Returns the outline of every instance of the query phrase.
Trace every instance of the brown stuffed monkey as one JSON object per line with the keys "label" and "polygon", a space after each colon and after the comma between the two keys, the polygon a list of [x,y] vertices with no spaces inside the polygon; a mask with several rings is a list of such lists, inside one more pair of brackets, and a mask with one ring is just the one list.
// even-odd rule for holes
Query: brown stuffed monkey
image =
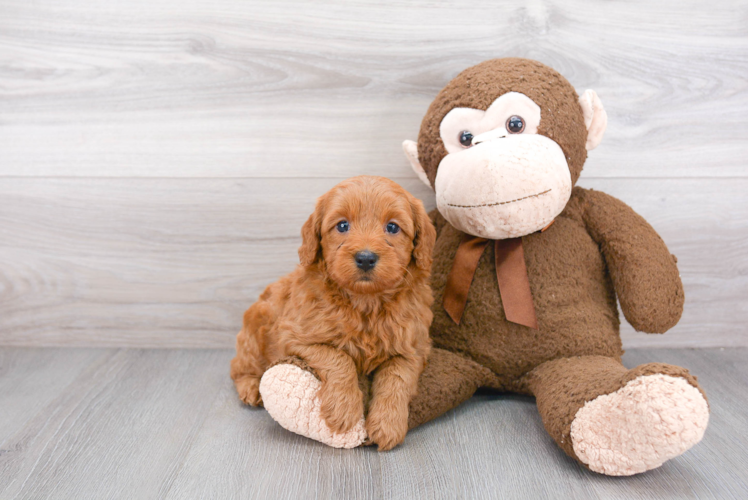
{"label": "brown stuffed monkey", "polygon": [[[543,64],[523,58],[492,59],[463,71],[437,95],[422,122],[418,143],[406,140],[403,146],[415,172],[436,194],[437,209],[430,213],[437,232],[431,283],[434,291],[433,349],[410,408],[409,424],[412,428],[441,415],[471,397],[480,386],[535,396],[544,427],[564,451],[593,471],[611,475],[629,475],[650,470],[689,449],[702,438],[710,415],[705,394],[687,369],[655,362],[630,369],[623,367],[617,300],[627,320],[639,331],[661,334],[676,324],[682,313],[684,294],[675,259],[652,227],[624,203],[604,193],[575,187],[588,153],[600,143],[608,119],[597,95],[588,89],[580,98],[565,77]],[[318,381],[302,368],[285,365],[269,369],[266,409],[287,428],[335,446],[357,446],[365,435],[335,436],[288,391],[306,395],[299,387],[313,388]]]}
{"label": "brown stuffed monkey", "polygon": [[686,369],[654,362],[628,370],[623,366],[616,297],[627,320],[639,331],[662,334],[678,322],[685,298],[675,259],[654,229],[627,205],[605,193],[574,187],[589,151],[599,144],[606,126],[607,116],[595,92],[588,90],[580,98],[565,78],[545,65],[531,60],[509,58],[486,61],[462,72],[438,94],[422,122],[418,143],[405,141],[404,150],[418,176],[436,191],[437,209],[431,215],[438,232],[431,278],[435,301],[431,334],[435,347],[411,408],[411,427],[428,420],[469,398],[479,386],[534,395],[545,427],[565,452],[598,473],[628,475],[649,470],[680,454],[701,440],[710,414],[704,392]]}

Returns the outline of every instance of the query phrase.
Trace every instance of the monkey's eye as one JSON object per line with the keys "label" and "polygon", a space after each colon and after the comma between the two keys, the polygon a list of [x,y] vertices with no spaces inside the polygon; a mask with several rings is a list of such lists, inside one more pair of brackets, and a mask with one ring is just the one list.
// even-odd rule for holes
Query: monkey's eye
{"label": "monkey's eye", "polygon": [[389,222],[386,226],[386,231],[391,234],[397,234],[400,230],[400,228],[397,224],[393,222]]}
{"label": "monkey's eye", "polygon": [[349,229],[349,222],[344,220],[337,223],[336,227],[338,231],[338,232],[343,233],[347,232]]}
{"label": "monkey's eye", "polygon": [[467,131],[462,131],[459,136],[459,141],[463,147],[467,148],[472,146],[473,135],[471,132]]}
{"label": "monkey's eye", "polygon": [[506,125],[506,129],[509,133],[513,134],[517,134],[522,132],[525,127],[525,123],[522,117],[517,115],[513,115],[507,120]]}

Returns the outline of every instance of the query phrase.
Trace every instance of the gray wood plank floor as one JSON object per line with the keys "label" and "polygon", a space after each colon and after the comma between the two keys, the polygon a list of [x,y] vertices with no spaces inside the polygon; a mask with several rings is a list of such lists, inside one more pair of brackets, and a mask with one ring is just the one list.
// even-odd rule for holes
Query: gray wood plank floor
{"label": "gray wood plank floor", "polygon": [[712,412],[710,425],[702,442],[684,455],[649,473],[629,478],[609,478],[589,472],[565,456],[544,432],[532,398],[483,393],[438,419],[411,432],[402,446],[383,454],[371,448],[335,450],[283,430],[261,409],[246,408],[238,401],[227,373],[231,350],[155,350],[4,347],[0,351],[0,499],[197,498],[576,498],[748,498],[748,418],[744,406],[748,396],[748,349],[672,349],[630,350],[623,359],[628,367],[653,360],[683,365],[696,374],[708,393]]}

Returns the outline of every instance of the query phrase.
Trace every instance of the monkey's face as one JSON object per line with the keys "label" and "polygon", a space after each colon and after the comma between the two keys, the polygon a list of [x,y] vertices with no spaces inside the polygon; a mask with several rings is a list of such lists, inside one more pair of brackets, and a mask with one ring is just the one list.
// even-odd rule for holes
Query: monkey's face
{"label": "monkey's face", "polygon": [[418,144],[412,141],[403,142],[405,152],[419,178],[435,190],[438,211],[456,228],[466,233],[490,239],[503,239],[523,236],[542,229],[563,211],[571,195],[572,187],[580,174],[588,152],[600,143],[607,121],[606,114],[596,94],[589,90],[579,97],[570,83],[552,69],[538,62],[525,59],[506,58],[486,61],[462,72],[443,89],[432,103],[422,123]]}
{"label": "monkey's face", "polygon": [[453,108],[440,123],[440,136],[448,153],[439,164],[434,185],[436,193],[437,208],[452,225],[463,232],[490,239],[502,239],[526,235],[544,228],[562,211],[570,197],[572,184],[569,168],[563,152],[557,143],[537,132],[541,119],[541,108],[528,97],[521,93],[511,92],[498,97],[485,111],[471,108]]}

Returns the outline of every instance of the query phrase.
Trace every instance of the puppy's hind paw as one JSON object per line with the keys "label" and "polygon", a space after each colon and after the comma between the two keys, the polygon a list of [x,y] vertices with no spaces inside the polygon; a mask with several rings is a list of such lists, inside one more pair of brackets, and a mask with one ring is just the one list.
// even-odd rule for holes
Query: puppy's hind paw
{"label": "puppy's hind paw", "polygon": [[291,364],[280,364],[267,369],[261,380],[259,390],[265,407],[269,414],[285,429],[336,448],[353,448],[362,445],[366,438],[363,415],[351,429],[343,433],[333,433],[320,414],[321,403],[317,394],[322,383],[310,372]]}
{"label": "puppy's hind paw", "polygon": [[253,377],[246,377],[235,380],[235,386],[239,397],[243,402],[252,406],[262,406],[263,402],[261,397],[259,388],[260,384],[260,379]]}

